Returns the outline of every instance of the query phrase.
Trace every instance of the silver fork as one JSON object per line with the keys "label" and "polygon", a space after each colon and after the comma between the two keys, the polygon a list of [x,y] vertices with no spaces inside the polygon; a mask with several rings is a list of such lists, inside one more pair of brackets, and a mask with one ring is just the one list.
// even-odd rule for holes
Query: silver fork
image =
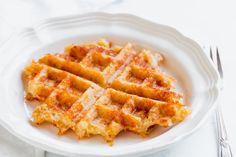
{"label": "silver fork", "polygon": [[[225,124],[223,118],[221,107],[220,105],[219,105],[216,110],[216,120],[217,124],[218,142],[218,156],[221,157],[233,157],[233,155],[231,149],[231,148],[228,142],[228,138],[226,129]],[[219,51],[217,47],[216,46],[216,50],[214,52],[211,47],[210,50],[210,57],[214,64],[216,65],[221,78],[221,80],[223,83],[223,71],[220,58]],[[223,84],[222,84],[221,88],[221,92],[223,89]]]}

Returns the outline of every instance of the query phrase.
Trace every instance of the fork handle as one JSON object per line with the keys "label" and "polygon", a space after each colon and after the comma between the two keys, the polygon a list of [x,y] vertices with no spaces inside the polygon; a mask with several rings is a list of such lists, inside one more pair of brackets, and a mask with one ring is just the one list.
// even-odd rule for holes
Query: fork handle
{"label": "fork handle", "polygon": [[230,146],[227,140],[221,139],[219,139],[219,157],[233,157],[232,151]]}
{"label": "fork handle", "polygon": [[217,107],[216,116],[218,134],[218,145],[219,149],[217,150],[219,150],[218,155],[220,157],[233,157],[232,151],[230,146],[228,142],[228,138],[224,122],[221,109],[220,106]]}

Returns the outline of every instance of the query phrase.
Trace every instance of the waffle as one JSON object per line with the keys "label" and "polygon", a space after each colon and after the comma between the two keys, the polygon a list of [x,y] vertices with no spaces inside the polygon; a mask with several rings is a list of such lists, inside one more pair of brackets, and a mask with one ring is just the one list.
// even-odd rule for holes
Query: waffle
{"label": "waffle", "polygon": [[162,127],[169,127],[183,120],[189,115],[190,111],[187,107],[182,104],[182,94],[175,92],[175,79],[162,72],[159,67],[164,58],[158,53],[154,54],[146,50],[136,51],[130,42],[123,47],[115,46],[103,39],[93,43],[88,43],[77,45],[70,45],[66,47],[64,53],[50,54],[45,55],[37,61],[33,61],[24,68],[22,75],[23,83],[25,87],[26,94],[25,98],[29,101],[37,100],[38,105],[34,110],[32,114],[32,119],[35,124],[48,123],[55,125],[58,129],[58,134],[62,135],[68,130],[72,130],[77,135],[79,139],[95,135],[102,135],[106,141],[111,144],[116,136],[122,131],[130,131],[145,137],[151,132],[153,126],[158,125]]}
{"label": "waffle", "polygon": [[149,98],[163,101],[172,102],[174,103],[179,101],[182,96],[182,95],[175,92],[171,90],[173,87],[173,82],[175,82],[175,79],[162,73],[159,69],[158,63],[159,65],[163,58],[158,54],[154,55],[148,51],[144,50],[143,50],[136,56],[135,56],[133,61],[127,66],[125,68],[121,74],[112,82],[112,87],[118,90],[119,90],[132,94],[138,95],[140,96]]}
{"label": "waffle", "polygon": [[[106,87],[108,79],[112,76],[116,76],[118,72],[119,67],[125,63],[130,61],[135,53],[132,49],[132,46],[129,42],[122,50],[118,51],[111,50],[100,46],[88,45],[69,45],[66,49],[64,54],[53,55],[51,54],[46,55],[40,59],[39,58],[39,62],[59,69],[67,71],[78,76],[83,77],[96,83],[103,87]],[[126,60],[123,59],[126,58]]]}

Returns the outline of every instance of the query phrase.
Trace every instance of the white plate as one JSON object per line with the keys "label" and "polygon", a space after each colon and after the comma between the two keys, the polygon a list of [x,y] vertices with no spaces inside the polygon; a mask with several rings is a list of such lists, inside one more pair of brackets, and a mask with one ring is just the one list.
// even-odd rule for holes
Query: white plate
{"label": "white plate", "polygon": [[[155,152],[167,147],[185,138],[196,130],[208,116],[215,106],[219,93],[219,78],[218,74],[209,60],[200,47],[192,40],[183,36],[173,28],[153,23],[132,15],[122,14],[90,13],[88,14],[50,19],[43,21],[31,28],[26,29],[10,38],[0,49],[0,63],[1,67],[0,96],[0,123],[13,134],[28,143],[49,151],[70,156],[136,156]],[[185,102],[190,106],[192,113],[185,121],[177,125],[168,131],[158,136],[158,131],[154,132],[150,138],[144,139],[130,133],[125,133],[119,136],[115,141],[113,147],[110,147],[102,141],[101,137],[96,137],[84,140],[78,141],[69,135],[59,137],[55,135],[55,128],[51,127],[51,131],[44,128],[48,126],[36,127],[32,126],[29,122],[27,113],[28,109],[24,107],[24,99],[21,78],[21,72],[24,66],[34,58],[36,59],[46,53],[62,51],[64,46],[71,43],[90,42],[95,40],[100,37],[104,37],[116,43],[124,44],[129,41],[133,42],[154,52],[159,51],[163,54],[166,60],[165,66],[171,74],[176,77],[184,93]]]}

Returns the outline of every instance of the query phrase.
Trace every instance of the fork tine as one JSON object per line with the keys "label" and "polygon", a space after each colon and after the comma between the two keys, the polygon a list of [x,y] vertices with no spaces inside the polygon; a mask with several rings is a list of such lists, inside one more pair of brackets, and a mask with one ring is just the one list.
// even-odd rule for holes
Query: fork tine
{"label": "fork tine", "polygon": [[214,62],[213,58],[212,49],[210,46],[210,57],[213,62]]}
{"label": "fork tine", "polygon": [[220,74],[221,78],[223,78],[223,72],[221,62],[219,53],[218,48],[217,46],[216,50],[217,60],[217,67]]}

